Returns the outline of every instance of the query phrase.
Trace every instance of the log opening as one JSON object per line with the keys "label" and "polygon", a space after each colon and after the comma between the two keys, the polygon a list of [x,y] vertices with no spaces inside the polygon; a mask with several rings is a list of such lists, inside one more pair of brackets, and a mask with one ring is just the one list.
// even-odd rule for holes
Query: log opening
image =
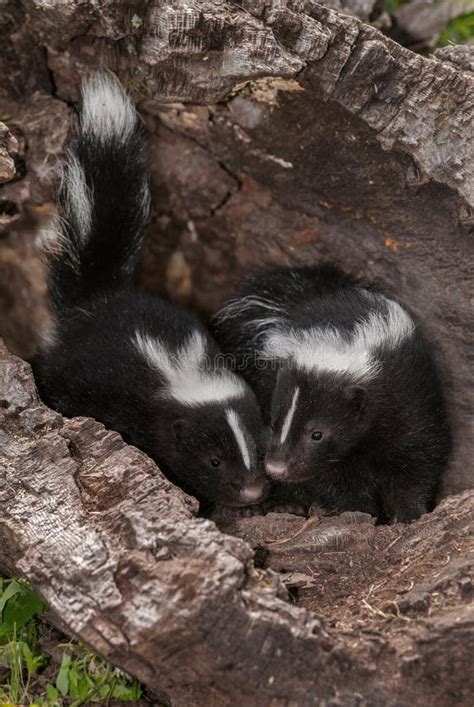
{"label": "log opening", "polygon": [[[6,180],[1,199],[15,206],[0,217],[11,232],[2,244],[0,299],[3,333],[11,349],[30,357],[34,332],[48,317],[44,280],[32,248],[33,224],[48,211],[81,74],[100,65],[110,67],[137,96],[150,133],[154,211],[139,275],[140,284],[209,315],[231,291],[234,280],[256,262],[272,264],[336,261],[350,272],[395,294],[421,317],[447,368],[456,447],[441,503],[433,513],[408,526],[377,527],[362,513],[323,518],[303,527],[301,518],[288,515],[244,519],[216,518],[225,535],[211,521],[196,517],[196,503],[168,483],[150,460],[90,419],[64,420],[38,402],[28,365],[2,349],[2,463],[0,481],[0,569],[28,576],[47,601],[58,622],[151,687],[168,691],[176,704],[360,704],[465,704],[472,700],[472,485],[469,367],[469,245],[474,204],[472,145],[474,77],[462,67],[413,55],[368,26],[309,1],[282,3],[138,2],[123,14],[117,4],[8,2],[2,117],[17,143],[1,130]],[[15,209],[31,220],[20,224]]]}

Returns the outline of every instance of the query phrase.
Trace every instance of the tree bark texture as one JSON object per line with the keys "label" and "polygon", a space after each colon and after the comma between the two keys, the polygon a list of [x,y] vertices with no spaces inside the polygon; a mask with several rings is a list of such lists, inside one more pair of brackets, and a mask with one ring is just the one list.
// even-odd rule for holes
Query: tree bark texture
{"label": "tree bark texture", "polygon": [[[85,418],[65,419],[39,403],[29,365],[1,348],[2,463],[0,469],[0,569],[28,577],[46,600],[57,623],[90,644],[92,648],[151,687],[171,694],[174,705],[360,705],[427,705],[470,704],[474,695],[472,664],[473,635],[472,570],[473,566],[472,517],[474,497],[472,491],[444,500],[433,513],[412,524],[375,528],[368,515],[347,513],[339,517],[302,519],[288,515],[232,520],[221,518],[222,527],[251,541],[262,569],[255,567],[249,542],[219,531],[212,521],[196,517],[196,502],[170,484],[150,459],[95,421]],[[300,587],[299,607],[286,600],[284,581],[294,593]]]}
{"label": "tree bark texture", "polygon": [[470,349],[472,335],[469,261],[474,223],[473,48],[442,50],[435,59],[415,55],[358,20],[372,17],[377,4],[352,2],[322,5],[308,0],[163,0],[141,1],[0,0],[0,230],[0,328],[9,348],[27,359],[35,351],[36,335],[50,317],[43,271],[33,248],[34,231],[53,210],[54,190],[81,77],[99,67],[112,69],[133,94],[149,130],[154,210],[138,277],[139,285],[210,315],[232,292],[236,279],[256,265],[336,263],[360,279],[388,290],[417,314],[436,346],[446,381],[456,443],[441,502],[434,513],[409,526],[376,527],[362,514],[304,520],[288,515],[243,519],[215,516],[222,534],[213,523],[196,517],[196,503],[168,483],[150,460],[90,419],[64,420],[38,402],[28,366],[3,350],[0,569],[27,575],[49,603],[57,621],[153,688],[167,690],[176,704],[413,705],[472,704],[472,522],[473,496]]}

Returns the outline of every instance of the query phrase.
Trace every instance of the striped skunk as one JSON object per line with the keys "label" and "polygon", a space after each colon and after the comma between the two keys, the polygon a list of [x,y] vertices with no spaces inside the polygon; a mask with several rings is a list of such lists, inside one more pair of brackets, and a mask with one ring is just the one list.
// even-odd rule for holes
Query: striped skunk
{"label": "striped skunk", "polygon": [[247,278],[243,285],[242,294],[222,309],[215,319],[215,334],[224,348],[237,354],[237,365],[255,391],[266,423],[272,426],[266,457],[266,473],[276,482],[276,495],[282,502],[308,504],[315,502],[328,510],[356,510],[369,513],[382,522],[408,522],[433,508],[441,475],[450,451],[450,436],[440,379],[429,344],[408,312],[397,302],[381,293],[360,286],[335,268],[322,266],[293,269],[282,269]]}
{"label": "striped skunk", "polygon": [[58,215],[50,229],[40,235],[41,246],[47,253],[49,283],[56,321],[54,331],[46,337],[32,365],[41,397],[49,405],[67,416],[85,415],[97,419],[154,458],[170,478],[202,500],[232,505],[248,505],[261,501],[268,485],[258,452],[262,427],[258,405],[250,387],[224,364],[224,358],[204,326],[189,313],[162,300],[132,289],[133,270],[140,250],[149,209],[149,197],[145,134],[132,104],[112,77],[99,73],[84,84],[77,139],[68,159],[58,198]]}

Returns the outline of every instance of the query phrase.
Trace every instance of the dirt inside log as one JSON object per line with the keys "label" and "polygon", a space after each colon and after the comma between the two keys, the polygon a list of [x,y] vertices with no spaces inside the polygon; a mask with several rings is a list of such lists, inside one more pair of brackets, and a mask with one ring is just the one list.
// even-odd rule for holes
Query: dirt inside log
{"label": "dirt inside log", "polygon": [[473,703],[473,491],[470,354],[470,253],[474,220],[474,75],[454,64],[416,56],[360,22],[312,2],[135,2],[125,11],[120,3],[23,1],[5,3],[0,26],[2,85],[0,96],[0,227],[0,330],[10,350],[27,359],[34,353],[37,332],[47,325],[50,317],[43,271],[33,246],[34,235],[54,209],[54,193],[81,76],[100,65],[113,69],[135,96],[150,134],[153,211],[137,279],[140,286],[177,301],[208,317],[232,292],[237,277],[257,265],[335,262],[354,275],[395,295],[416,314],[435,344],[447,387],[456,445],[438,508],[412,525],[377,526],[361,513],[304,519],[288,514],[239,519],[222,512],[212,522],[196,517],[197,504],[167,482],[151,461],[91,420],[65,420],[38,403],[28,366],[2,348],[2,454],[0,472],[0,570],[27,575],[44,596],[61,626],[155,689],[168,691],[176,704],[462,705]]}

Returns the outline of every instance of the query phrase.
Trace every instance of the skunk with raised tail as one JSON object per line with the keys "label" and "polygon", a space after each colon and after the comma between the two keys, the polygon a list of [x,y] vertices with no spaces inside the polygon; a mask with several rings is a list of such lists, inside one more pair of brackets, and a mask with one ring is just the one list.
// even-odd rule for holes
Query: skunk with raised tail
{"label": "skunk with raised tail", "polygon": [[169,477],[199,498],[231,505],[250,505],[263,499],[267,483],[259,462],[260,412],[250,387],[225,365],[217,345],[200,322],[189,313],[158,298],[133,290],[132,276],[142,243],[149,207],[148,171],[144,130],[130,101],[113,77],[99,73],[84,83],[77,138],[69,156],[58,198],[58,214],[49,230],[40,235],[41,245],[47,253],[50,290],[55,314],[55,330],[46,335],[41,349],[32,365],[42,400],[68,417],[82,415],[97,419],[154,458]]}
{"label": "skunk with raised tail", "polygon": [[315,502],[329,510],[368,512],[383,522],[411,521],[432,508],[450,449],[450,435],[440,379],[430,345],[409,313],[397,302],[381,293],[359,286],[335,268],[323,266],[271,271],[243,282],[241,295],[225,306],[216,318],[215,332],[224,349],[237,353],[237,365],[256,392],[265,422],[271,426],[271,438],[266,457],[266,472],[277,483],[276,494],[281,502],[308,504]]}

